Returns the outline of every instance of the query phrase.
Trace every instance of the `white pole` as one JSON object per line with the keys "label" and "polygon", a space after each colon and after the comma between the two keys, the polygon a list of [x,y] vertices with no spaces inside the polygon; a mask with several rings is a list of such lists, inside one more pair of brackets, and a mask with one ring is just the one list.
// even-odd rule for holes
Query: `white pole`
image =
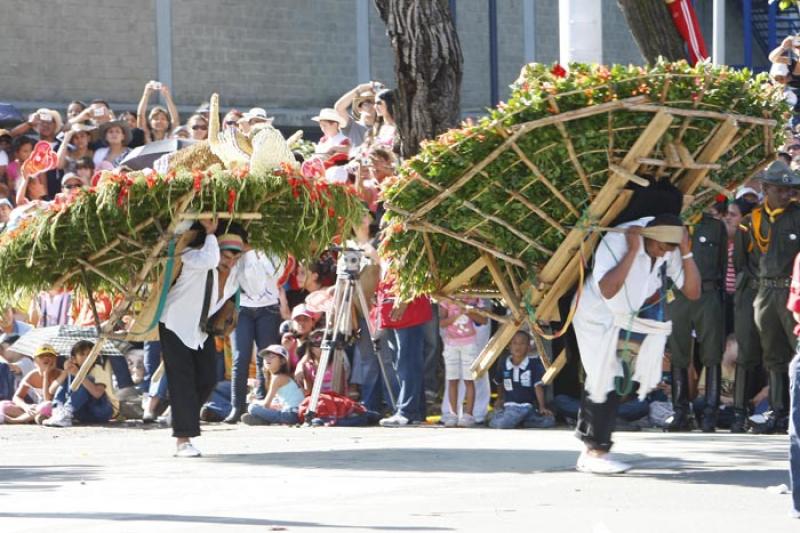
{"label": "white pole", "polygon": [[564,67],[570,62],[603,63],[602,44],[602,2],[595,0],[559,0],[559,26],[560,62]]}
{"label": "white pole", "polygon": [[725,65],[725,0],[713,0],[713,23],[712,60],[714,65]]}

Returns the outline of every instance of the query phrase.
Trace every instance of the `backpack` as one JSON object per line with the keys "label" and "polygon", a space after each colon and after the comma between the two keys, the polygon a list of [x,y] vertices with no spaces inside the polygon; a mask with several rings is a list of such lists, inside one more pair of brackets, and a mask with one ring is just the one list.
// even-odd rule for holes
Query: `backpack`
{"label": "backpack", "polygon": [[[345,418],[353,414],[364,414],[367,410],[363,405],[343,395],[331,391],[320,393],[316,411],[316,417],[326,419],[336,419]],[[308,411],[311,400],[311,396],[307,396],[301,403],[298,409],[298,416],[300,423],[304,422],[305,415]]]}

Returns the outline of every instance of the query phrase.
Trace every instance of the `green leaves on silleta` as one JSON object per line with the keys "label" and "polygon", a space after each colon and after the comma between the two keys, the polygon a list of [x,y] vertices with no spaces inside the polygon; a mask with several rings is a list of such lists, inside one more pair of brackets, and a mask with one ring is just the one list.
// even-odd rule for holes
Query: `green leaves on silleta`
{"label": "green leaves on silleta", "polygon": [[[280,257],[291,254],[300,259],[310,258],[331,242],[335,236],[348,233],[363,217],[365,209],[352,187],[335,185],[304,178],[288,167],[263,176],[249,175],[246,170],[225,170],[217,165],[205,171],[180,170],[166,175],[105,172],[97,187],[81,193],[71,202],[51,204],[13,230],[0,235],[0,301],[9,302],[21,293],[48,288],[66,273],[78,271],[82,261],[87,261],[105,273],[107,280],[88,270],[91,286],[114,289],[114,282],[124,286],[144,262],[146,254],[172,220],[178,201],[192,190],[195,195],[187,212],[242,213],[259,213],[263,218],[246,222],[251,246]],[[124,237],[111,251],[94,261],[90,258],[120,236]]]}
{"label": "green leaves on silleta", "polygon": [[[514,259],[512,268],[518,280],[531,279],[563,241],[565,229],[577,225],[593,197],[608,180],[610,164],[619,164],[659,110],[679,109],[692,110],[692,117],[678,115],[649,158],[666,160],[665,144],[680,143],[696,158],[720,124],[720,113],[739,120],[739,130],[731,148],[716,162],[722,166],[707,176],[717,184],[730,188],[739,183],[770,156],[782,138],[781,127],[789,112],[779,89],[771,86],[765,74],[700,64],[660,62],[649,67],[570,64],[568,71],[557,65],[530,64],[512,87],[512,96],[475,123],[468,122],[424,144],[419,154],[407,162],[385,192],[388,209],[382,252],[392,258],[402,294],[406,297],[438,290],[478,258],[480,251],[476,244]],[[652,166],[640,168],[639,173],[677,181],[685,170]],[[699,190],[693,208],[710,202],[717,193],[709,188]],[[770,132],[767,126],[747,122],[742,116],[776,120],[779,126]],[[605,111],[606,107],[620,103],[616,109]],[[515,147],[508,140],[513,134]]]}

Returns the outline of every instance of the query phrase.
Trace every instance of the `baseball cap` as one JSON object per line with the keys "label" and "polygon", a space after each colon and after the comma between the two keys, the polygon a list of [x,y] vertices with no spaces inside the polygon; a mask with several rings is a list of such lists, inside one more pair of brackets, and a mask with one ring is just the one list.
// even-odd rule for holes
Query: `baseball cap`
{"label": "baseball cap", "polygon": [[58,356],[58,353],[51,345],[45,344],[37,348],[33,355],[34,359],[40,356],[50,355],[54,356]]}
{"label": "baseball cap", "polygon": [[313,320],[317,319],[319,315],[308,309],[305,303],[301,303],[294,307],[292,311],[292,319],[294,320],[301,316],[305,316]]}
{"label": "baseball cap", "polygon": [[259,356],[264,357],[268,353],[272,353],[281,356],[288,361],[289,357],[288,351],[280,344],[273,344],[260,351]]}

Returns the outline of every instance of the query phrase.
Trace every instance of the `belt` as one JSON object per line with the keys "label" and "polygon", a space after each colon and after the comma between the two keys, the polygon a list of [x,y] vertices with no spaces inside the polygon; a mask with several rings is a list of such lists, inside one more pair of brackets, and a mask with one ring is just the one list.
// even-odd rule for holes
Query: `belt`
{"label": "belt", "polygon": [[759,286],[766,288],[789,288],[791,284],[791,278],[761,278],[759,281]]}
{"label": "belt", "polygon": [[756,279],[749,279],[746,283],[745,287],[748,287],[753,290],[757,290],[759,287],[759,281]]}
{"label": "belt", "polygon": [[708,292],[720,289],[720,284],[718,280],[707,280],[701,282],[701,288],[703,292]]}

